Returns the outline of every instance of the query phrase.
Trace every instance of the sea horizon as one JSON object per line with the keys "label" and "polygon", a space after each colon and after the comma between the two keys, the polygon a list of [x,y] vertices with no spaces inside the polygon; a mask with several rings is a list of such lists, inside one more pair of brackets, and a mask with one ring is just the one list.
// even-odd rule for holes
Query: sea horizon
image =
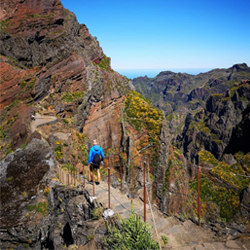
{"label": "sea horizon", "polygon": [[153,78],[157,76],[160,72],[165,71],[171,71],[175,73],[186,73],[192,75],[197,75],[200,73],[205,73],[213,69],[211,68],[186,68],[180,69],[174,68],[171,68],[167,69],[113,69],[122,75],[126,76],[127,78],[131,79],[139,77],[143,77],[147,76],[149,78]]}

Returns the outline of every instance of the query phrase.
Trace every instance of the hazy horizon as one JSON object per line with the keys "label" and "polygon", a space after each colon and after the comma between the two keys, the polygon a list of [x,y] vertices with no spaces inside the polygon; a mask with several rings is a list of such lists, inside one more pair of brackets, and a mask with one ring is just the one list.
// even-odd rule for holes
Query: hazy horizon
{"label": "hazy horizon", "polygon": [[132,79],[138,77],[142,77],[146,76],[150,78],[154,78],[155,77],[160,73],[164,71],[171,71],[175,73],[186,73],[192,75],[196,75],[200,73],[205,73],[213,69],[211,68],[196,68],[198,69],[193,68],[179,69],[174,68],[171,68],[167,69],[113,69],[122,75],[126,76],[127,78]]}

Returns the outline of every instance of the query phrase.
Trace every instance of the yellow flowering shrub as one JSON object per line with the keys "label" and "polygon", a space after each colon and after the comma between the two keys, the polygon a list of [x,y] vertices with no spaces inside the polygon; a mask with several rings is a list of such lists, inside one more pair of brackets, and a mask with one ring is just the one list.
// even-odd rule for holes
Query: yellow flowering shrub
{"label": "yellow flowering shrub", "polygon": [[163,115],[162,111],[158,110],[153,106],[149,100],[145,98],[137,92],[135,91],[130,91],[127,96],[126,100],[125,101],[125,111],[127,115],[128,119],[128,121],[134,128],[135,129],[140,131],[141,130],[145,127],[148,131],[149,133],[149,137],[153,138],[155,135],[159,135],[160,133],[161,125],[163,117]]}
{"label": "yellow flowering shrub", "polygon": [[199,163],[201,164],[205,163],[203,164],[209,163],[213,165],[213,166],[217,166],[218,162],[218,161],[214,156],[213,154],[208,151],[204,150],[200,150],[202,151],[199,151],[198,156],[199,154]]}
{"label": "yellow flowering shrub", "polygon": [[129,91],[125,100],[125,114],[124,118],[135,130],[140,131],[144,131],[146,132],[140,146],[143,147],[147,146],[149,144],[153,144],[153,147],[151,147],[146,151],[150,154],[151,162],[151,167],[152,169],[156,166],[158,157],[159,145],[159,135],[161,130],[161,126],[163,118],[163,113],[152,105],[151,101],[147,99],[137,92],[135,91]]}
{"label": "yellow flowering shrub", "polygon": [[[200,176],[200,198],[203,203],[204,204],[212,202],[216,205],[219,211],[221,219],[222,218],[226,218],[224,219],[229,220],[234,216],[238,209],[240,204],[240,198],[237,192],[236,192],[232,189],[230,189],[220,186],[217,185],[208,178],[207,179],[206,175],[201,173]],[[189,193],[194,196],[197,197],[197,177],[194,181],[190,181],[190,186]],[[205,206],[203,206],[204,210]]]}
{"label": "yellow flowering shrub", "polygon": [[246,178],[245,176],[245,172],[244,170],[239,163],[230,166],[224,162],[219,162],[218,167],[212,169],[211,172],[216,175],[221,179],[227,183],[232,185],[240,189],[243,189],[248,186],[249,182],[249,178]]}
{"label": "yellow flowering shrub", "polygon": [[[210,175],[202,173],[200,179],[200,194],[202,202],[210,205],[211,207],[212,202],[216,205],[221,217],[229,220],[232,218],[239,208],[240,202],[240,190],[245,188],[250,185],[250,178],[248,178],[250,171],[250,153],[244,155],[241,151],[234,155],[235,160],[236,158],[237,164],[229,165],[223,161],[219,161],[209,152],[205,150],[201,150],[199,153],[200,159],[200,166],[203,167],[209,166],[210,167],[214,167],[208,172],[230,186],[226,187],[220,186],[210,179]],[[189,191],[192,195],[197,197],[197,178],[190,182],[190,187]],[[231,186],[233,188],[227,188]],[[234,191],[238,189],[239,191]]]}

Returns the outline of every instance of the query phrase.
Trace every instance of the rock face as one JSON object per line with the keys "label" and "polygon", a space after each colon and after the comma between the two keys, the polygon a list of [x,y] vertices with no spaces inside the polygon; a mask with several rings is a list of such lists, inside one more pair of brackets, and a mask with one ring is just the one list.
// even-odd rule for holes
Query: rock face
{"label": "rock face", "polygon": [[38,186],[42,190],[54,175],[55,178],[56,174],[55,171],[57,163],[54,157],[54,153],[47,143],[37,139],[35,139],[23,150],[18,150],[13,153],[8,155],[5,159],[1,161],[0,166],[1,176],[0,174],[1,195],[2,209],[1,225],[7,227],[17,224],[22,221],[24,215],[23,210],[27,209],[27,206],[32,197],[36,195]]}
{"label": "rock face", "polygon": [[[146,129],[138,133],[125,119],[124,108],[125,94],[134,88],[130,80],[114,71],[110,68],[110,59],[103,52],[96,38],[92,37],[84,24],[78,24],[75,15],[64,8],[59,0],[27,0],[23,1],[6,0],[1,7],[0,52],[1,86],[0,111],[1,115],[0,141],[1,157],[1,189],[4,206],[1,212],[5,215],[1,219],[1,248],[13,247],[17,243],[23,247],[28,244],[34,249],[61,249],[64,244],[68,245],[78,243],[83,245],[93,236],[95,224],[87,222],[97,205],[90,205],[88,194],[82,190],[78,190],[61,187],[55,187],[56,181],[51,179],[55,174],[54,169],[56,165],[70,163],[75,164],[82,160],[86,165],[87,153],[92,139],[97,139],[105,152],[107,165],[115,169],[123,164],[124,174],[126,181],[132,180],[132,175],[140,175],[140,179],[135,178],[135,186],[141,185],[142,179],[140,164],[141,159],[140,150],[147,150],[145,146],[148,142],[148,134]],[[43,115],[58,115],[55,123],[37,128],[37,133],[31,126],[31,115],[36,114],[37,119]],[[50,147],[45,142],[41,139],[49,141]],[[10,188],[14,192],[9,195]],[[131,171],[133,165],[135,170]]]}
{"label": "rock face", "polygon": [[[92,106],[97,103],[103,108],[108,106],[117,100],[122,101],[125,93],[133,87],[129,80],[112,70],[110,66],[110,60],[103,52],[96,38],[91,36],[86,26],[78,23],[74,14],[64,8],[59,0],[47,1],[19,1],[9,0],[3,2],[1,10],[0,51],[1,84],[0,112],[2,117],[1,138],[6,140],[2,143],[2,159],[7,150],[10,143],[12,151],[25,144],[31,132],[29,125],[31,114],[40,111],[39,107],[34,107],[39,102],[43,102],[43,108],[51,110],[63,118],[72,118],[78,130],[82,132],[86,119],[90,114]],[[8,122],[12,117],[19,121],[18,128],[26,127],[26,135],[21,136],[17,129],[11,129],[18,124]],[[24,114],[20,117],[20,109]],[[113,133],[110,129],[108,133]]]}
{"label": "rock face", "polygon": [[[12,57],[25,67],[31,67],[45,65],[52,65],[72,55],[72,51],[81,52],[81,48],[88,48],[89,59],[93,61],[97,61],[103,57],[103,53],[98,43],[95,38],[91,37],[85,25],[79,25],[74,14],[68,10],[64,9],[60,1],[56,0],[50,1],[27,0],[25,1],[4,1],[1,9],[1,19],[3,23],[1,37],[1,54],[7,57]],[[73,67],[77,70],[77,64]]]}
{"label": "rock face", "polygon": [[[208,209],[205,216],[208,221],[216,221],[221,216],[236,221],[240,219],[249,221],[250,215],[248,207],[249,199],[248,191],[249,181],[248,177],[250,172],[249,149],[249,135],[250,87],[249,80],[247,80],[229,90],[224,94],[214,94],[210,96],[206,103],[205,109],[197,113],[193,116],[192,114],[187,115],[184,128],[182,134],[178,136],[175,143],[178,148],[182,150],[187,161],[187,172],[186,176],[189,181],[190,188],[197,187],[193,178],[197,176],[197,165],[201,166],[202,177],[201,186],[205,195],[201,195],[202,201]],[[212,195],[217,195],[219,189],[223,190],[223,194],[231,195],[232,199],[237,200],[236,205],[231,207],[228,211],[228,204],[226,198],[224,203],[218,204],[213,200],[213,205],[208,197]],[[210,214],[209,209],[214,212]]]}
{"label": "rock face", "polygon": [[[51,249],[60,250],[63,246],[76,245],[84,245],[95,235],[98,240],[99,236],[99,244],[101,244],[103,236],[106,232],[106,226],[93,222],[93,211],[100,206],[95,202],[91,204],[89,193],[81,188],[73,188],[57,185],[53,183],[47,200],[46,196],[39,195],[36,200],[42,199],[45,202],[39,202],[39,204],[48,203],[46,210],[42,211],[37,208],[29,213],[29,216],[25,216],[21,224],[16,224],[9,227],[0,229],[1,241],[1,249],[14,248],[18,246],[21,249],[29,247],[33,249]],[[25,207],[21,209],[25,211]],[[95,245],[99,245],[97,241]]]}
{"label": "rock face", "polygon": [[167,213],[168,211],[168,196],[163,192],[165,185],[166,180],[165,179],[165,174],[167,170],[168,166],[169,143],[169,135],[166,128],[166,124],[163,124],[161,131],[160,138],[161,145],[160,148],[158,164],[156,171],[154,186],[153,191],[153,196],[155,196],[155,201],[159,206],[161,211]]}
{"label": "rock face", "polygon": [[164,111],[169,123],[170,133],[174,136],[180,133],[182,128],[183,128],[185,117],[188,113],[194,110],[198,112],[201,108],[205,108],[206,102],[209,98],[211,94],[223,94],[235,85],[239,85],[244,80],[250,79],[250,68],[244,63],[242,64],[237,64],[227,69],[215,69],[205,73],[201,73],[197,75],[193,75],[178,73],[179,74],[169,71],[161,72],[154,78],[140,77],[133,79],[133,84],[137,91],[153,102],[153,105]]}
{"label": "rock face", "polygon": [[[248,79],[250,78],[250,68],[245,63],[233,65],[231,68],[225,69],[215,69],[205,73],[201,73],[197,75],[191,75],[184,73],[176,73],[169,71],[161,72],[154,78],[140,77],[133,79],[133,84],[138,92],[153,101],[154,105],[159,107],[166,112],[166,116],[172,111],[178,110],[182,106],[186,106],[191,109],[195,109],[195,104],[204,105],[206,100],[208,99],[211,93],[216,93],[220,94],[225,92],[231,88],[235,82],[240,83],[241,80]],[[169,105],[166,105],[166,101]]]}
{"label": "rock face", "polygon": [[206,108],[202,111],[196,114],[195,117],[187,116],[184,129],[182,135],[177,140],[179,146],[183,146],[183,151],[185,156],[192,161],[195,157],[198,151],[202,148],[210,152],[218,159],[220,159],[224,153],[235,153],[239,151],[249,152],[249,147],[247,142],[249,137],[249,130],[246,128],[249,122],[250,84],[247,82],[229,90],[225,95],[219,94],[215,94],[210,96],[206,103]]}

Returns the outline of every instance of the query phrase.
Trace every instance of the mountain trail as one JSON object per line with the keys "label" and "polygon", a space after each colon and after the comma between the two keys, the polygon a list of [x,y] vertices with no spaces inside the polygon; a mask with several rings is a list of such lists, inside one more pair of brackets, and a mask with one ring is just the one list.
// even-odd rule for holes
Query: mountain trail
{"label": "mountain trail", "polygon": [[[216,238],[215,233],[209,227],[203,226],[200,227],[190,220],[188,219],[182,220],[175,216],[167,216],[160,212],[157,207],[152,206],[153,215],[151,212],[149,203],[147,201],[146,208],[146,222],[152,226],[152,231],[153,237],[157,240],[156,228],[162,244],[162,249],[198,250],[239,249],[245,250],[250,249],[250,241],[248,240],[243,241],[238,239],[229,239],[225,241],[220,241],[220,239]],[[144,219],[144,204],[141,198],[130,198],[131,196],[127,193],[121,192],[120,188],[113,188],[111,185],[110,190],[110,208],[115,214],[119,214],[122,219],[127,219],[131,212],[131,202],[133,202],[134,212],[139,215]],[[109,204],[108,183],[103,181],[98,185],[94,185],[95,196],[93,193],[93,186],[85,179],[85,187],[95,200],[105,208],[109,208]],[[78,178],[74,179],[65,170],[64,172],[59,166],[57,170],[60,181],[64,184],[73,183],[76,185],[83,185],[83,175],[77,175]],[[162,239],[167,236],[168,242],[164,245]]]}
{"label": "mountain trail", "polygon": [[53,122],[57,121],[58,118],[55,116],[49,116],[47,115],[43,116],[38,113],[36,113],[35,118],[35,120],[32,120],[31,124],[30,122],[31,132],[32,134],[38,127],[43,125],[52,123]]}

